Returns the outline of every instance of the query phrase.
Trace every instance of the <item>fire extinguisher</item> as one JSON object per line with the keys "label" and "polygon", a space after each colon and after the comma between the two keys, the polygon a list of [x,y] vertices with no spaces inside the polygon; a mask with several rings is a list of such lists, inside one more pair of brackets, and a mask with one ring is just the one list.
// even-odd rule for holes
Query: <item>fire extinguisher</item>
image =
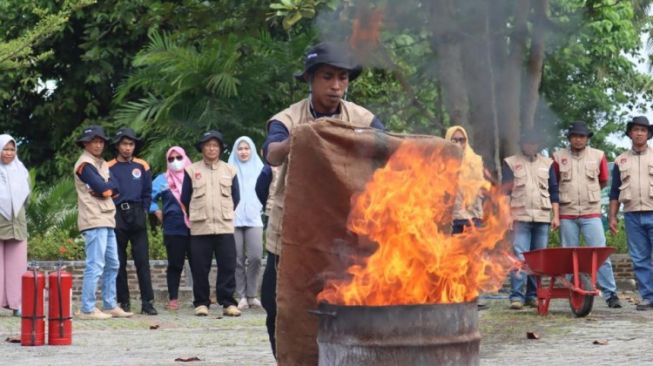
{"label": "fire extinguisher", "polygon": [[24,273],[21,278],[22,292],[21,346],[37,346],[44,345],[45,341],[44,299],[45,281],[45,277],[43,273],[37,270],[39,269],[33,266],[32,269]]}
{"label": "fire extinguisher", "polygon": [[57,270],[49,273],[48,277],[49,291],[48,322],[48,345],[70,345],[72,342],[72,325],[71,308],[72,286],[72,275],[64,270],[59,262]]}

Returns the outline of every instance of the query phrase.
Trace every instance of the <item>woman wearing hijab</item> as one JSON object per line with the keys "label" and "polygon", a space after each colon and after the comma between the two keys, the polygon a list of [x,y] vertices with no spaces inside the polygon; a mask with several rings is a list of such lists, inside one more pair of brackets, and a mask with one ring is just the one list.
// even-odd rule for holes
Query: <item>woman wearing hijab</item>
{"label": "woman wearing hijab", "polygon": [[12,309],[15,315],[20,315],[21,297],[21,277],[27,268],[27,230],[25,208],[28,196],[30,192],[29,183],[29,173],[17,156],[17,145],[15,140],[9,135],[3,133],[0,137],[0,146],[2,150],[0,154],[0,305],[5,308]]}
{"label": "woman wearing hijab", "polygon": [[[184,169],[192,163],[186,154],[184,149],[178,146],[173,146],[166,152],[167,166],[167,171],[156,177],[152,184],[152,201],[149,211],[155,215],[162,224],[163,228],[164,242],[168,259],[166,275],[169,298],[169,302],[166,307],[169,311],[179,309],[178,298],[178,292],[181,275],[186,257],[190,260],[190,225],[180,200],[184,176]],[[160,198],[164,209],[159,208],[157,202]]]}
{"label": "woman wearing hijab", "polygon": [[463,149],[463,156],[459,178],[459,189],[454,206],[452,229],[452,234],[458,234],[463,232],[464,228],[472,225],[476,226],[480,226],[483,215],[482,189],[490,189],[490,182],[485,179],[482,157],[474,152],[468,141],[468,136],[466,130],[461,126],[455,125],[446,130],[445,139],[457,145]]}
{"label": "woman wearing hijab", "polygon": [[241,199],[235,211],[235,237],[237,258],[236,269],[236,297],[240,297],[238,308],[243,309],[250,307],[260,307],[261,303],[257,297],[257,282],[260,271],[263,248],[262,238],[263,234],[263,223],[261,217],[262,205],[257,196],[255,188],[258,177],[263,167],[263,163],[257,154],[255,146],[250,137],[242,136],[237,139],[228,161],[232,166],[236,167]]}

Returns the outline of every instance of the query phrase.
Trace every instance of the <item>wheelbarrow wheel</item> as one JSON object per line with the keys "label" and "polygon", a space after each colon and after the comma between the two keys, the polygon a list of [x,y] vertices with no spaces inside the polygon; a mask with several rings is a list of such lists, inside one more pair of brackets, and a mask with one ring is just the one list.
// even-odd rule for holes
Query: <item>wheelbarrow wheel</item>
{"label": "wheelbarrow wheel", "polygon": [[[592,295],[583,295],[570,290],[570,296],[569,300],[571,309],[573,314],[577,317],[584,317],[588,315],[591,311],[593,306],[594,296]],[[580,287],[584,290],[589,291],[593,291],[594,289],[591,281],[591,277],[586,273],[580,273],[579,276],[580,283]]]}

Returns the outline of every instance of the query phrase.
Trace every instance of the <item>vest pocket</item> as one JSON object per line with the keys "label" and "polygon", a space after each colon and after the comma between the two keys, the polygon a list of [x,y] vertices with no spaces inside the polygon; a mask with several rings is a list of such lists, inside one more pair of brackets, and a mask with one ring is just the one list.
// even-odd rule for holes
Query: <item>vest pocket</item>
{"label": "vest pocket", "polygon": [[100,211],[104,213],[107,212],[112,212],[115,210],[115,206],[113,203],[112,199],[108,198],[109,199],[99,199],[99,205]]}
{"label": "vest pocket", "polygon": [[202,185],[193,188],[192,196],[191,198],[189,210],[189,221],[203,221],[207,219],[206,206],[206,185]]}
{"label": "vest pocket", "polygon": [[624,202],[629,202],[632,198],[632,193],[630,189],[629,190],[630,184],[629,180],[628,182],[623,182],[621,186],[619,188],[620,192],[619,197],[619,202],[626,203]]}
{"label": "vest pocket", "polygon": [[567,189],[563,190],[561,189],[559,192],[559,196],[560,204],[566,204],[571,203],[571,201],[570,194],[565,190]]}
{"label": "vest pocket", "polygon": [[510,205],[512,208],[516,208],[525,207],[525,198],[524,191],[520,189],[521,190],[514,191],[514,189],[511,196]]}
{"label": "vest pocket", "polygon": [[223,201],[221,208],[222,208],[222,213],[223,219],[230,220],[232,220],[234,218],[234,214],[233,205],[228,203],[224,203]]}
{"label": "vest pocket", "polygon": [[225,197],[231,197],[231,193],[232,179],[225,178],[221,178],[219,184],[220,182],[220,191],[222,196]]}
{"label": "vest pocket", "polygon": [[601,198],[601,191],[599,190],[589,190],[588,193],[588,202],[593,203],[599,202]]}
{"label": "vest pocket", "polygon": [[552,206],[550,198],[550,195],[548,191],[541,191],[541,208],[544,210],[551,210]]}

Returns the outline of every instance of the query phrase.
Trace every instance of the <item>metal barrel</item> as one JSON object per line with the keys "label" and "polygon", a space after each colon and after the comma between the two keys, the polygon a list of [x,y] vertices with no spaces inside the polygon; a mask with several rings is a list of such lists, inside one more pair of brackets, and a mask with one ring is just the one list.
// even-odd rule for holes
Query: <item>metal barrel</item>
{"label": "metal barrel", "polygon": [[319,350],[319,366],[353,365],[360,366],[405,365],[439,365],[444,366],[479,365],[480,334],[478,330],[478,313],[476,301],[466,303],[447,304],[380,306],[345,306],[320,303],[318,310],[313,312],[320,316],[318,335],[317,339]]}

